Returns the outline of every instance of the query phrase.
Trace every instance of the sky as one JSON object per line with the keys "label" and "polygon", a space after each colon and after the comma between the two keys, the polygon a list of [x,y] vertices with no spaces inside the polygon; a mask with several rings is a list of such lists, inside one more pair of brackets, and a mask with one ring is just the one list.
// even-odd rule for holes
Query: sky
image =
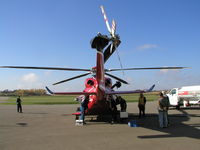
{"label": "sky", "polygon": [[[90,69],[96,65],[96,51],[90,47],[90,40],[98,34],[96,33],[108,34],[108,32],[100,9],[100,5],[104,6],[109,22],[115,19],[117,26],[116,34],[119,34],[121,41],[118,51],[123,68],[142,67],[154,67],[175,66],[190,67],[189,69],[177,70],[150,70],[117,72],[113,72],[113,74],[128,81],[130,85],[123,85],[121,90],[147,89],[154,84],[156,85],[155,90],[169,89],[189,85],[200,85],[200,43],[200,1],[198,0],[98,0],[17,0],[0,0],[0,66],[28,66],[51,67],[59,67],[82,68]],[[52,84],[58,81],[84,73],[85,72],[59,71],[36,70],[14,69],[0,69],[0,90],[29,89],[38,88],[42,89],[46,86],[55,91],[82,91],[84,87],[84,81],[87,77],[82,78],[58,85],[53,86]],[[108,69],[117,68],[121,68],[117,53],[114,53],[104,66]]]}

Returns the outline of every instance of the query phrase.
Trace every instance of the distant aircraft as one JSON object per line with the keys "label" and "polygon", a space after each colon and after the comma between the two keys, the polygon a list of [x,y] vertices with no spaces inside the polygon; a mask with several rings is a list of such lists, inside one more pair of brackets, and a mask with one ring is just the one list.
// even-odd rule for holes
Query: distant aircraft
{"label": "distant aircraft", "polygon": [[[121,83],[128,84],[128,82],[118,77],[108,73],[113,71],[132,70],[158,69],[182,69],[186,67],[163,67],[141,68],[132,68],[110,69],[105,69],[104,66],[105,63],[116,50],[121,43],[120,38],[118,34],[116,34],[116,23],[113,19],[111,28],[110,27],[104,8],[100,6],[103,15],[109,34],[110,35],[103,35],[99,33],[92,39],[91,44],[91,48],[96,49],[96,66],[91,69],[71,68],[46,67],[41,67],[19,66],[0,66],[0,68],[5,68],[28,69],[38,69],[55,70],[78,71],[85,71],[86,73],[70,78],[63,80],[53,84],[55,85],[86,76],[92,73],[92,77],[85,79],[85,89],[81,92],[55,92],[51,91],[47,86],[46,88],[49,93],[57,95],[89,95],[89,99],[88,108],[86,114],[89,115],[93,115],[110,114],[110,107],[108,101],[108,97],[116,96],[116,94],[128,94],[144,92],[148,92],[152,91],[155,85],[153,85],[147,90],[141,90],[119,91],[114,91],[113,89],[116,85],[116,87],[120,87]],[[111,79],[112,78],[118,81],[114,86]],[[119,101],[118,104],[120,104],[125,101]]]}

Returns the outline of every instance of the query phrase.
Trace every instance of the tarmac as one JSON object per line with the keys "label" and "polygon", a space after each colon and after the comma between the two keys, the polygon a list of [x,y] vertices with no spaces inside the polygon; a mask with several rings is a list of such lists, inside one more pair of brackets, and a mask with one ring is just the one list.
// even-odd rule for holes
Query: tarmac
{"label": "tarmac", "polygon": [[200,150],[200,107],[184,108],[180,110],[170,109],[169,111],[170,127],[162,129],[158,127],[158,119],[157,115],[156,102],[147,102],[146,109],[146,117],[139,119],[138,116],[138,112],[137,103],[128,103],[128,111],[130,116],[131,116],[129,120],[135,120],[138,126],[139,127],[129,127],[127,122],[121,123],[111,124],[107,122],[96,122],[95,119],[91,122],[91,118],[87,118],[87,124],[83,126],[75,126],[75,116],[69,115],[74,112],[79,105],[23,105],[23,113],[16,113],[16,106],[12,105],[0,105],[0,150],[79,150],[77,149],[86,150],[134,150],[132,149],[141,150],[189,150],[187,149],[196,150]]}

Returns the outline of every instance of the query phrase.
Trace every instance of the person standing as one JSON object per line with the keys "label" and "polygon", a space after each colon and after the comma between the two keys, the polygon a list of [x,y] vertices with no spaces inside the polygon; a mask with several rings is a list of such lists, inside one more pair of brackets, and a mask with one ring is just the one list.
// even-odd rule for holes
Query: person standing
{"label": "person standing", "polygon": [[85,116],[85,112],[88,107],[89,99],[89,95],[85,96],[87,95],[81,95],[77,97],[76,100],[77,101],[79,101],[81,103],[80,108],[80,120],[84,121],[83,122],[84,125],[85,121],[84,123]]}
{"label": "person standing", "polygon": [[140,96],[138,102],[139,113],[139,117],[140,119],[142,114],[144,118],[145,116],[145,111],[146,97],[142,94],[144,93],[140,93]]}
{"label": "person standing", "polygon": [[160,92],[160,98],[158,100],[158,111],[159,115],[158,113],[159,121],[159,127],[162,128],[166,128],[168,125],[167,111],[168,109],[168,99],[165,97],[164,96],[162,92]]}
{"label": "person standing", "polygon": [[22,113],[22,105],[21,104],[22,100],[21,100],[19,95],[16,102],[17,104],[17,112]]}
{"label": "person standing", "polygon": [[168,98],[167,93],[168,92],[164,91],[162,92],[164,97],[166,98],[166,102],[167,110],[166,109],[167,113],[166,111],[167,114],[168,126],[170,125],[170,120],[169,119],[168,112],[170,104],[169,97]]}

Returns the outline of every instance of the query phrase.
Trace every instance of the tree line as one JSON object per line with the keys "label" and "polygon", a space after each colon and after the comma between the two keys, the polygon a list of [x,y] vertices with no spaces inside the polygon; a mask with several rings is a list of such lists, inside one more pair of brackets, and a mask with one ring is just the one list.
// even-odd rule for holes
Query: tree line
{"label": "tree line", "polygon": [[47,95],[47,94],[46,90],[42,89],[25,89],[11,90],[5,89],[7,90],[0,91],[0,96],[42,96]]}

